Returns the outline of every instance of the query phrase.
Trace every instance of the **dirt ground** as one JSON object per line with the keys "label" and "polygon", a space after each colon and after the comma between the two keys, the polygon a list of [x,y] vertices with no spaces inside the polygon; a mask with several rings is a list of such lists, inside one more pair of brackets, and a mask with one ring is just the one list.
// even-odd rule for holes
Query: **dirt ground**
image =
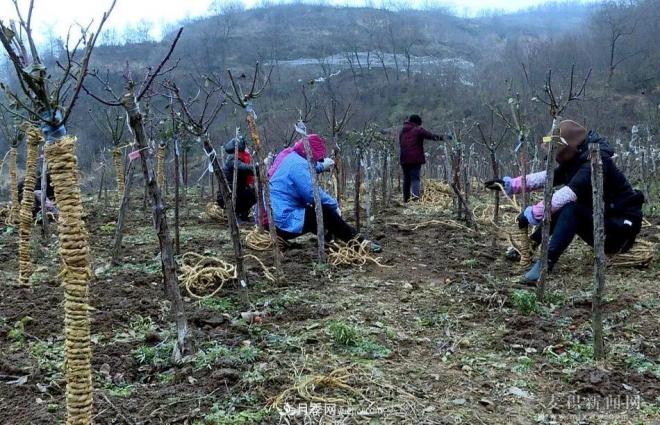
{"label": "dirt ground", "polygon": [[[530,288],[519,283],[520,269],[503,257],[504,241],[494,247],[486,225],[475,232],[456,225],[447,211],[392,203],[384,210],[377,208],[371,236],[383,243],[382,266],[370,263],[360,267],[321,266],[315,263],[315,243],[304,237],[285,252],[286,281],[275,285],[265,279],[258,263],[248,260],[252,310],[266,313],[256,324],[244,321],[236,287],[228,283],[213,299],[197,300],[183,293],[194,346],[182,364],[174,365],[170,359],[174,330],[161,282],[156,236],[140,199],[132,201],[121,266],[109,267],[116,207],[91,200],[86,201],[95,275],[90,284],[95,392],[94,421],[98,424],[274,424],[278,423],[451,424],[660,424],[660,269],[657,259],[648,269],[611,268],[608,273],[605,324],[607,360],[592,361],[591,332],[591,265],[585,244],[578,243],[564,256],[550,280],[546,304],[536,303]],[[3,227],[0,240],[0,424],[51,424],[64,422],[64,406],[62,290],[59,285],[56,235],[44,243],[36,233],[34,239],[35,272],[32,291],[17,288],[17,231]],[[181,252],[210,253],[231,262],[231,243],[225,225],[206,218],[196,194],[182,213]],[[651,217],[641,237],[658,243],[658,221]],[[252,252],[271,265],[270,252]],[[437,221],[413,231],[411,226],[431,220]]]}

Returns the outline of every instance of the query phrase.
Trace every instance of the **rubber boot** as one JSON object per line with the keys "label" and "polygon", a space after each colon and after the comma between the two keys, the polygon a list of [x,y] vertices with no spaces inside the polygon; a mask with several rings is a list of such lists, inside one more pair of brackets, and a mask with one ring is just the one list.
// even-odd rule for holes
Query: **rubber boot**
{"label": "rubber boot", "polygon": [[[541,267],[541,261],[537,260],[530,269],[524,276],[525,283],[536,283],[540,279]],[[548,260],[548,274],[552,271],[554,263]]]}

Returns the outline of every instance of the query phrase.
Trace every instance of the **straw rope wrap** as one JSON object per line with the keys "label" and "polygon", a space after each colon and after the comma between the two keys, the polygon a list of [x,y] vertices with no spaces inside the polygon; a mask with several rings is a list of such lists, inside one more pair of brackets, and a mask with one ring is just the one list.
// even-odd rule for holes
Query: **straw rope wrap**
{"label": "straw rope wrap", "polygon": [[221,259],[207,255],[202,255],[192,252],[187,252],[181,256],[180,278],[179,282],[186,290],[191,297],[196,298],[201,298],[210,297],[218,293],[222,288],[226,282],[236,279],[237,273],[235,266]]}
{"label": "straw rope wrap", "polygon": [[164,187],[165,181],[165,145],[160,145],[158,149],[157,158],[157,169],[156,173],[157,179],[157,184],[160,190],[162,191]]}
{"label": "straw rope wrap", "polygon": [[443,182],[431,180],[424,181],[423,193],[419,203],[424,207],[447,208],[452,204],[452,190],[449,185]]}
{"label": "straw rope wrap", "polygon": [[[273,245],[271,237],[269,233],[264,231],[259,230],[258,226],[254,226],[256,227],[245,235],[245,244],[247,247],[256,251],[266,251],[272,248]],[[279,237],[277,242],[280,242]]]}
{"label": "straw rope wrap", "polygon": [[112,151],[113,163],[115,168],[117,183],[117,191],[120,198],[124,191],[125,186],[125,182],[124,169],[122,157],[122,151],[120,148],[116,148]]}
{"label": "straw rope wrap", "polygon": [[609,265],[619,267],[645,267],[650,265],[654,258],[655,244],[644,240],[637,240],[633,246],[628,252],[610,255],[608,257]]}
{"label": "straw rope wrap", "polygon": [[30,283],[29,279],[33,272],[31,250],[31,240],[33,224],[32,213],[35,202],[34,190],[36,182],[37,163],[39,146],[43,140],[40,130],[35,127],[31,126],[26,129],[27,141],[27,150],[26,167],[23,192],[23,196],[20,208],[19,219],[19,285],[29,287]]}
{"label": "straw rope wrap", "polygon": [[[533,252],[528,232],[528,225],[522,228],[517,224],[517,215],[513,222],[512,227],[508,229],[497,226],[497,224],[492,221],[491,222],[496,228],[505,234],[511,244],[520,254],[520,258],[519,265],[524,268],[532,264]],[[521,209],[515,199],[510,197],[506,192],[504,188],[501,184],[497,184],[497,185],[516,211],[520,211]]]}
{"label": "straw rope wrap", "polygon": [[[351,396],[356,396],[361,399],[365,399],[364,395],[358,390],[349,384],[351,379],[361,372],[351,367],[343,367],[332,371],[326,375],[311,375],[303,377],[291,387],[285,390],[276,397],[271,403],[272,408],[280,408],[288,400],[290,396],[297,396],[301,399],[307,401],[321,403],[344,404],[349,403]],[[323,395],[320,390],[332,390],[333,395]]]}
{"label": "straw rope wrap", "polygon": [[[203,255],[192,252],[187,252],[181,256],[180,277],[179,284],[183,286],[192,298],[200,299],[214,296],[222,289],[225,283],[232,280],[236,280],[237,276],[236,266],[216,257],[209,255]],[[269,281],[275,281],[274,277],[268,269],[259,258],[250,254],[248,254],[243,257],[255,259],[263,269],[264,275]]]}
{"label": "straw rope wrap", "polygon": [[207,203],[205,211],[210,220],[226,223],[227,219],[223,209],[219,207],[216,203]]}
{"label": "straw rope wrap", "polygon": [[381,263],[381,258],[372,256],[370,252],[370,241],[364,240],[361,242],[355,239],[353,239],[347,242],[333,241],[330,245],[328,258],[330,263],[335,266],[343,265],[350,266],[360,266],[364,265],[368,262],[371,262],[380,267],[393,267]]}
{"label": "straw rope wrap", "polygon": [[17,183],[17,152],[16,148],[12,147],[9,152],[8,160],[9,162],[10,189],[11,197],[11,206],[6,223],[8,225],[17,225],[19,221],[20,206]]}
{"label": "straw rope wrap", "polygon": [[89,251],[88,234],[82,217],[83,209],[81,201],[78,162],[74,151],[76,139],[70,136],[65,136],[56,143],[47,145],[45,152],[60,211],[59,220],[59,229],[60,253],[62,268],[60,275],[65,293],[64,305],[65,321],[65,357],[67,384],[66,397],[67,425],[90,424],[93,404],[92,393],[90,327],[88,297],[88,280],[91,275],[89,264]]}

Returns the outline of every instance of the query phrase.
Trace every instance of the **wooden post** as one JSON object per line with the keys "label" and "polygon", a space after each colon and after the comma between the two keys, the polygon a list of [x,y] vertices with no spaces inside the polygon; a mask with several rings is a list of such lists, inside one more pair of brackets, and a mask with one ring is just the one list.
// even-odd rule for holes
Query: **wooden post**
{"label": "wooden post", "polygon": [[239,160],[238,156],[239,150],[238,144],[239,144],[238,134],[237,133],[234,145],[233,170],[232,176],[231,191],[231,204],[233,209],[236,210],[238,195],[237,197],[238,174],[238,166]]}
{"label": "wooden post", "polygon": [[239,285],[239,290],[241,301],[245,308],[249,308],[248,287],[248,279],[244,267],[243,251],[235,209],[231,208],[231,197],[229,185],[223,173],[221,164],[210,141],[208,133],[202,136],[203,147],[212,164],[213,172],[218,184],[218,188],[226,206],[225,210],[227,215],[234,252],[236,264],[236,268]]}
{"label": "wooden post", "polygon": [[561,141],[559,124],[561,120],[560,117],[554,117],[552,125],[551,138],[549,144],[547,161],[546,162],[546,174],[544,190],[544,214],[542,224],[542,241],[540,255],[541,266],[540,277],[537,286],[537,297],[539,301],[543,302],[545,294],[546,282],[548,271],[548,249],[550,236],[551,216],[551,204],[553,193],[555,158],[558,146]]}
{"label": "wooden post", "polygon": [[119,265],[120,263],[121,248],[123,236],[123,232],[126,216],[129,210],[130,192],[133,181],[133,167],[134,161],[129,161],[129,162],[126,168],[126,176],[123,187],[122,197],[115,229],[115,234],[111,260],[111,265]]}
{"label": "wooden post", "polygon": [[257,180],[259,184],[258,193],[263,195],[263,201],[262,196],[258,196],[259,207],[257,209],[257,214],[259,214],[258,221],[260,227],[262,226],[260,212],[264,207],[269,224],[269,232],[273,245],[272,249],[274,258],[274,264],[277,275],[281,276],[283,273],[281,266],[281,255],[279,247],[275,225],[272,213],[270,192],[270,188],[267,173],[268,167],[265,165],[263,160],[261,140],[256,124],[256,120],[253,112],[248,111],[246,119],[248,127],[254,146],[255,159],[258,165]]}
{"label": "wooden post", "polygon": [[175,181],[174,186],[175,191],[174,195],[175,230],[175,251],[176,255],[180,255],[180,151],[179,142],[175,137],[174,141]]}
{"label": "wooden post", "polygon": [[361,170],[362,150],[358,147],[355,164],[356,162],[354,184],[354,188],[355,192],[354,197],[354,216],[356,229],[359,233],[360,229],[360,198],[361,176]]}
{"label": "wooden post", "polygon": [[325,232],[323,219],[323,215],[318,177],[315,166],[315,162],[313,157],[311,148],[307,134],[303,123],[299,122],[296,128],[301,128],[303,132],[303,142],[307,159],[308,167],[313,188],[314,205],[315,209],[317,225],[318,253],[318,262],[323,265],[326,261],[325,246]]}
{"label": "wooden post", "polygon": [[140,160],[146,189],[151,201],[153,217],[153,223],[158,235],[161,258],[161,262],[165,292],[168,296],[172,304],[172,309],[177,331],[177,342],[174,346],[172,356],[174,362],[179,363],[188,349],[189,335],[187,320],[179,287],[172,242],[167,221],[166,211],[161,192],[157,184],[154,170],[153,155],[148,148],[142,114],[134,94],[130,88],[122,97],[122,103],[128,115],[129,123],[135,138],[136,148],[140,150]]}
{"label": "wooden post", "polygon": [[604,228],[604,211],[603,188],[602,159],[600,153],[600,145],[597,143],[590,143],[591,167],[592,198],[593,206],[593,218],[594,258],[592,308],[592,326],[594,342],[594,355],[595,359],[601,359],[605,357],[604,339],[603,332],[602,313],[601,306],[606,284],[606,270],[607,260],[605,255],[604,244],[605,239]]}
{"label": "wooden post", "polygon": [[382,208],[385,209],[388,204],[388,190],[389,168],[389,153],[383,154],[382,182],[381,190],[382,202]]}
{"label": "wooden post", "polygon": [[97,203],[99,203],[101,202],[104,184],[105,176],[105,168],[106,167],[102,166],[102,171],[101,175],[99,188],[97,194]]}

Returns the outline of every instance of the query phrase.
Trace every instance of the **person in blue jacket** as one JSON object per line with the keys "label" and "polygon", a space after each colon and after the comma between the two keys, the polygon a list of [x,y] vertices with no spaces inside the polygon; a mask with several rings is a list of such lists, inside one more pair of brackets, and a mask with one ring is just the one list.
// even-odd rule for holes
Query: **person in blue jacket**
{"label": "person in blue jacket", "polygon": [[[312,180],[307,163],[303,141],[299,140],[293,147],[286,149],[278,155],[268,172],[271,195],[271,204],[273,217],[278,235],[286,240],[292,239],[306,233],[315,233],[317,230]],[[347,241],[356,238],[360,239],[355,229],[343,220],[337,201],[324,190],[320,189],[324,225],[327,240],[337,239]],[[326,156],[327,151],[325,142],[319,135],[311,134],[308,138],[317,172],[329,171],[334,165],[334,161]],[[380,246],[372,242],[372,250],[380,252]]]}

